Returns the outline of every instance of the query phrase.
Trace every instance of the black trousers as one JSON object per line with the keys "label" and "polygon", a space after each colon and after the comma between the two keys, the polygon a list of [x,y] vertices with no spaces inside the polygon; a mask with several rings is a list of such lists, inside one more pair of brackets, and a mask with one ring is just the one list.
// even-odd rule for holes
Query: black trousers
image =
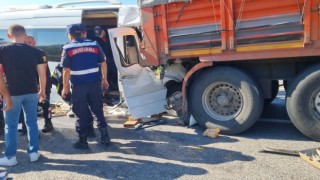
{"label": "black trousers", "polygon": [[109,86],[109,89],[112,91],[118,91],[118,74],[117,69],[115,63],[113,59],[111,59],[108,61],[107,72],[107,76],[110,88]]}
{"label": "black trousers", "polygon": [[84,135],[86,134],[86,130],[89,124],[92,120],[92,113],[93,113],[97,120],[97,124],[98,128],[106,128],[107,125],[105,119],[103,110],[102,93],[101,84],[102,83],[99,82],[95,83],[80,85],[73,85],[72,88],[72,110],[74,113],[76,117],[76,131],[77,131],[79,135]]}
{"label": "black trousers", "polygon": [[[0,129],[3,129],[5,125],[4,119],[4,115],[2,110],[1,110],[0,111]],[[3,105],[1,102],[0,107],[0,109],[4,108],[3,107]]]}
{"label": "black trousers", "polygon": [[38,105],[42,107],[43,113],[43,117],[46,121],[47,120],[51,119],[51,114],[49,114],[50,100],[50,93],[49,93],[47,94],[46,95],[46,99],[39,103]]}

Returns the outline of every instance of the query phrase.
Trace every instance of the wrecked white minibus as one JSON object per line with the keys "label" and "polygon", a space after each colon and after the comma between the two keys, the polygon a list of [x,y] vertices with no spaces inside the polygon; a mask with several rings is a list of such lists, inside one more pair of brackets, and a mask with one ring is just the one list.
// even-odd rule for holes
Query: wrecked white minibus
{"label": "wrecked white minibus", "polygon": [[[137,62],[146,60],[139,52],[140,50],[138,45],[141,39],[137,36],[140,23],[140,15],[138,6],[132,5],[123,5],[118,1],[99,0],[95,1],[84,1],[63,3],[52,6],[43,5],[39,6],[28,6],[12,8],[0,13],[0,37],[7,41],[7,28],[13,24],[22,24],[26,29],[28,34],[34,37],[37,42],[37,47],[43,50],[48,54],[48,61],[59,62],[61,55],[61,47],[68,41],[65,29],[68,24],[83,23],[87,29],[87,37],[93,39],[95,35],[94,30],[94,26],[100,26],[109,31],[110,44],[113,52],[112,52],[119,74],[119,88],[127,104],[130,115],[136,118],[145,117],[166,111],[167,104],[166,97],[171,96],[172,104],[177,103],[181,105],[181,88],[178,86],[172,90],[167,92],[166,85],[172,82],[181,82],[185,74],[185,70],[179,65],[174,65],[166,68],[165,78],[160,77],[162,73],[161,68],[153,67],[144,68]],[[132,35],[121,36],[128,31],[126,27],[131,27],[129,31],[133,31]],[[175,115],[180,109],[170,111]]]}

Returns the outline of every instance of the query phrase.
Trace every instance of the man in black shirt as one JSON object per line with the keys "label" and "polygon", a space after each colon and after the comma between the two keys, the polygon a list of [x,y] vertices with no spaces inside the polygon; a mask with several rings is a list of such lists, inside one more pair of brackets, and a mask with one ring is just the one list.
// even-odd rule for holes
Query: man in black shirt
{"label": "man in black shirt", "polygon": [[[30,161],[33,162],[38,160],[40,155],[39,150],[39,138],[37,120],[37,111],[38,97],[41,101],[46,98],[45,91],[46,79],[44,61],[39,50],[26,44],[25,45],[26,31],[22,25],[11,25],[8,30],[8,36],[12,43],[5,44],[0,46],[0,68],[3,67],[7,86],[13,103],[11,110],[5,112],[4,114],[6,121],[5,143],[6,147],[4,157],[0,159],[0,165],[5,166],[13,166],[17,164],[16,154],[17,150],[17,129],[21,107],[24,110],[28,132],[28,138],[29,142],[28,151],[30,157]],[[40,89],[38,92],[38,77],[39,75],[39,81]]]}

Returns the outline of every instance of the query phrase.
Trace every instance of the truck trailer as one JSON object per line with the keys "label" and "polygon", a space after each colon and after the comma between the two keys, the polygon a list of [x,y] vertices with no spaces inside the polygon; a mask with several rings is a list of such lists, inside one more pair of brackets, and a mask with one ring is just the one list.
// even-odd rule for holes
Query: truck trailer
{"label": "truck trailer", "polygon": [[201,127],[219,127],[223,134],[238,134],[248,129],[259,119],[265,104],[273,100],[277,96],[279,85],[278,81],[282,79],[286,94],[286,109],[291,120],[298,130],[311,139],[320,141],[320,67],[319,58],[320,54],[319,27],[319,0],[285,0],[279,1],[257,0],[139,0],[141,23],[136,28],[120,27],[109,30],[113,55],[117,60],[116,64],[120,74],[120,80],[129,109],[130,113],[137,118],[162,112],[168,109],[175,112],[187,123],[192,119],[196,120]]}
{"label": "truck trailer", "polygon": [[[319,48],[319,0],[284,0],[275,2],[264,0],[138,0],[139,7],[123,5],[117,1],[111,0],[93,1],[84,1],[63,3],[52,6],[45,6],[14,8],[0,13],[0,37],[6,40],[7,26],[17,23],[25,26],[29,34],[35,37],[38,43],[38,47],[46,51],[50,61],[60,61],[61,47],[67,40],[65,33],[66,24],[81,23],[86,25],[89,38],[93,35],[93,27],[99,25],[109,30],[109,36],[112,52],[119,74],[120,89],[131,115],[136,118],[140,118],[167,111],[181,117],[188,125],[190,120],[195,120],[203,127],[219,127],[224,134],[238,134],[250,128],[259,118],[266,103],[270,102],[276,97],[280,80],[282,80],[286,91],[286,109],[293,124],[304,134],[313,140],[320,141],[320,87],[317,83],[320,79]],[[102,3],[91,6],[94,2]]]}

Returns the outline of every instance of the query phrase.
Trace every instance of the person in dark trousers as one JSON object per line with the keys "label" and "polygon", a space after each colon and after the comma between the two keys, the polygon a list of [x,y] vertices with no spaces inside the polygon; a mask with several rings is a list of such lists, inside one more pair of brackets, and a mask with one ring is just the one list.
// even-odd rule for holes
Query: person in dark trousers
{"label": "person in dark trousers", "polygon": [[100,26],[96,26],[94,29],[96,37],[94,40],[98,42],[106,56],[107,60],[108,67],[107,71],[108,75],[107,74],[109,84],[110,84],[109,90],[112,91],[118,91],[118,74],[117,70],[112,53],[111,46],[107,36],[107,32],[101,27]]}
{"label": "person in dark trousers", "polygon": [[[93,116],[91,116],[89,122],[86,133],[88,138],[92,138],[96,137],[96,136],[93,125]],[[87,37],[87,33],[85,25],[80,23],[81,24],[78,24],[80,28],[82,38],[85,40],[90,40]]]}
{"label": "person in dark trousers", "polygon": [[[0,46],[0,68],[3,67],[7,85],[13,103],[12,109],[4,112],[5,122],[5,141],[6,149],[5,147],[4,157],[0,159],[0,165],[5,166],[13,166],[17,164],[16,154],[17,150],[17,129],[21,108],[23,108],[26,121],[29,142],[28,149],[28,153],[30,157],[30,161],[33,162],[38,160],[40,156],[39,149],[39,135],[37,121],[37,106],[39,99],[42,100],[46,99],[45,91],[46,79],[44,61],[41,52],[37,49],[26,44],[25,45],[26,31],[22,25],[11,25],[8,30],[8,36],[12,43],[5,44]],[[37,82],[39,77],[39,83]],[[38,89],[38,84],[40,88]]]}
{"label": "person in dark trousers", "polygon": [[[51,75],[47,60],[47,56],[45,52],[40,49],[39,50],[41,51],[43,59],[44,59],[44,63],[46,70],[46,88],[45,93],[46,91],[46,99],[42,100],[44,101],[39,102],[39,106],[41,106],[43,112],[42,115],[45,121],[44,127],[43,127],[42,131],[43,133],[47,133],[53,130],[53,125],[51,119],[51,111],[49,110],[50,106],[50,96],[52,84],[51,83]],[[22,129],[20,129],[17,131],[23,133],[21,134],[25,134],[27,133],[26,126],[24,119],[23,113],[21,112],[20,116],[20,120],[22,124]],[[25,42],[27,44],[33,47],[36,45],[36,42],[32,36],[27,36]]]}
{"label": "person in dark trousers", "polygon": [[[6,87],[3,76],[3,70],[1,67],[0,72],[1,75],[0,80],[0,135],[3,135],[4,131],[5,122],[3,112],[6,108],[4,105],[4,101],[7,101],[7,107],[9,107],[10,105],[10,110],[12,105],[10,96],[7,88]],[[8,105],[9,102],[9,106]]]}
{"label": "person in dark trousers", "polygon": [[[3,107],[4,109],[3,103],[4,105],[3,99],[4,99],[1,95],[3,95],[3,93],[8,93],[8,91],[6,87],[4,82],[1,83],[4,83],[0,85],[3,87],[0,87],[4,89],[1,89],[0,95],[0,135],[3,135],[4,134],[5,120],[4,122]],[[4,73],[3,68],[1,68],[0,71],[0,72],[3,77]],[[6,43],[5,41],[1,41],[0,44],[1,46],[1,44],[5,44]],[[9,96],[9,94],[6,95]]]}
{"label": "person in dark trousers", "polygon": [[[64,101],[66,103],[70,106],[72,106],[72,102],[71,93],[64,97],[61,95],[63,87],[62,70],[63,69],[59,63],[55,68],[51,76],[51,80],[53,85],[55,85],[57,90],[57,94],[61,96],[61,97]],[[93,125],[93,117],[92,115],[89,119],[90,122],[88,126],[86,136],[87,134],[87,138],[95,138],[96,136]],[[73,115],[73,112],[72,113]]]}
{"label": "person in dark trousers", "polygon": [[[88,149],[87,137],[86,132],[91,114],[91,110],[97,119],[98,123],[97,125],[101,133],[101,144],[109,145],[110,139],[107,130],[107,124],[103,113],[102,92],[101,83],[105,89],[109,86],[106,75],[107,67],[105,56],[103,52],[97,43],[91,40],[83,39],[81,33],[81,27],[77,24],[67,25],[66,31],[68,35],[69,43],[63,46],[61,64],[63,68],[63,84],[62,97],[66,97],[70,92],[70,80],[72,85],[72,109],[76,117],[76,130],[79,136],[79,140],[72,146],[77,149]],[[101,73],[99,69],[99,63],[101,67]]]}
{"label": "person in dark trousers", "polygon": [[[58,95],[60,95],[65,102],[70,106],[72,106],[72,104],[71,93],[70,93],[66,96],[63,98],[61,94],[62,92],[63,86],[63,82],[62,71],[63,69],[59,63],[55,68],[51,76],[52,85],[53,83],[56,87]],[[88,124],[87,130],[86,132],[87,138],[95,138],[96,136],[93,125],[93,117],[92,115],[89,119],[89,122],[92,122]],[[84,39],[86,39],[86,27],[82,24],[77,24],[80,26],[81,34]]]}
{"label": "person in dark trousers", "polygon": [[[5,122],[4,117],[3,111],[4,105],[3,106],[4,102],[3,99],[4,101],[4,99],[9,97],[9,94],[4,82],[3,80],[0,85],[1,85],[0,94],[0,135],[3,135],[4,133]],[[2,69],[1,67],[0,72],[3,79],[4,71],[3,73],[3,68]],[[8,97],[3,97],[1,96],[6,96]],[[1,81],[1,77],[0,79]]]}
{"label": "person in dark trousers", "polygon": [[3,111],[2,110],[3,106],[3,102],[1,100],[0,105],[0,135],[3,135],[4,133],[4,129],[5,125]]}
{"label": "person in dark trousers", "polygon": [[0,135],[3,135],[4,133],[5,122],[3,112],[2,108],[3,110],[3,103],[4,103],[2,99],[2,97],[0,97],[1,98],[0,105]]}

